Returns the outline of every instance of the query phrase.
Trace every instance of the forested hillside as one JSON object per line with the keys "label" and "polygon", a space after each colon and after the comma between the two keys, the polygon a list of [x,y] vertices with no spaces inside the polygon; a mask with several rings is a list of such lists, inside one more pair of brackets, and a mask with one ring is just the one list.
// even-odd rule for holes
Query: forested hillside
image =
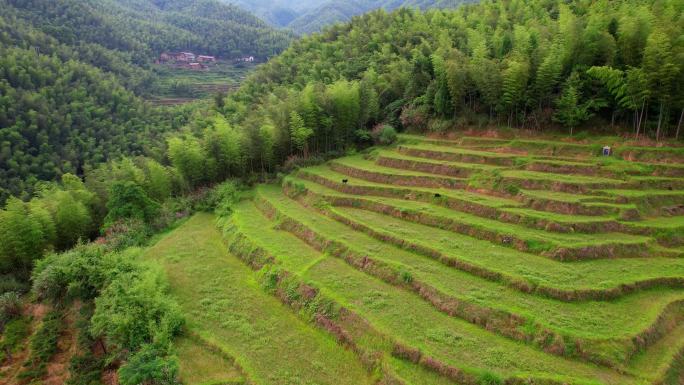
{"label": "forested hillside", "polygon": [[[350,24],[337,26],[295,42],[288,50],[262,67],[236,93],[219,105],[221,123],[210,123],[211,130],[223,130],[226,118],[233,127],[224,135],[250,143],[239,147],[241,153],[222,158],[249,165],[253,169],[271,170],[290,156],[312,152],[342,151],[350,145],[369,141],[377,124],[386,122],[396,128],[440,133],[456,127],[499,125],[540,130],[561,129],[569,133],[589,121],[592,131],[616,134],[630,132],[655,138],[680,136],[684,98],[684,51],[682,5],[679,1],[632,1],[584,3],[545,1],[485,2],[455,10],[431,10],[425,13],[403,9],[390,14],[379,10],[354,19]],[[187,140],[201,148],[203,141],[215,143],[211,135],[191,135]],[[187,143],[177,148],[194,148]]]}
{"label": "forested hillside", "polygon": [[0,142],[0,202],[4,202],[10,194],[27,198],[34,189],[35,182],[53,180],[64,173],[83,174],[85,168],[127,155],[161,155],[164,144],[162,134],[183,124],[189,110],[162,111],[145,104],[139,97],[149,91],[154,78],[149,65],[161,51],[183,49],[228,57],[247,54],[265,58],[284,49],[290,38],[287,34],[273,30],[254,16],[235,7],[209,0],[199,2],[182,0],[167,1],[129,0],[124,1],[52,0],[1,0],[0,5]]}
{"label": "forested hillside", "polygon": [[136,63],[144,63],[164,50],[193,50],[222,57],[233,57],[241,55],[251,55],[262,58],[277,54],[286,47],[290,37],[285,33],[273,30],[255,16],[239,8],[213,0],[192,1],[188,0],[60,0],[56,1],[38,0],[5,0],[9,6],[15,7],[20,18],[31,23],[34,27],[66,44],[94,43],[110,49],[134,53]]}

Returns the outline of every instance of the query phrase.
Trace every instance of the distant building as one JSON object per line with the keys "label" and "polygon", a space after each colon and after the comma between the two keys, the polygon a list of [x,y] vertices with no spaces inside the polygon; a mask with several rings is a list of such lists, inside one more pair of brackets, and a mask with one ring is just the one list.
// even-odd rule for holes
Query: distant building
{"label": "distant building", "polygon": [[200,55],[198,56],[197,57],[197,61],[201,63],[212,62],[216,62],[216,58],[213,56],[204,55]]}
{"label": "distant building", "polygon": [[245,56],[247,57],[242,57],[235,60],[238,62],[246,62],[250,63],[255,61],[255,58],[252,56]]}
{"label": "distant building", "polygon": [[194,53],[188,52],[181,52],[179,53],[178,53],[175,59],[178,61],[189,62],[196,62],[196,56]]}
{"label": "distant building", "polygon": [[184,66],[192,70],[203,70],[208,68],[207,66],[201,63],[196,63],[188,63]]}

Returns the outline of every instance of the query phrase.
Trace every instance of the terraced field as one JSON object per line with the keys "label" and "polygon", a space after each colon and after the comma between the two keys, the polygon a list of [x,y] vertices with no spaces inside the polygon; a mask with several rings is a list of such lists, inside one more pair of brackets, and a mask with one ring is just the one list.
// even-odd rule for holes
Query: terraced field
{"label": "terraced field", "polygon": [[[184,305],[196,313],[203,336],[231,353],[247,381],[268,384],[376,383],[389,384],[684,384],[684,153],[678,148],[618,148],[613,157],[599,157],[600,146],[548,141],[514,141],[469,137],[449,141],[402,135],[400,144],[302,169],[283,179],[282,185],[258,185],[252,199],[241,202],[231,216],[217,220],[226,245],[215,243],[211,265],[194,278],[204,260],[192,257],[207,244],[203,237],[188,248],[187,256],[173,263],[187,263],[175,282],[207,282]],[[245,319],[259,303],[269,326],[249,323],[247,338],[235,332],[234,323]],[[293,378],[282,375],[264,380],[262,364],[279,356],[273,373],[297,373]],[[317,371],[301,363],[296,352],[307,350]],[[203,293],[222,297],[211,303],[198,297]],[[268,345],[249,352],[244,350],[267,339]],[[188,236],[184,225],[171,236]],[[284,355],[293,339],[298,341],[289,356]],[[239,297],[239,313],[233,306]]]}

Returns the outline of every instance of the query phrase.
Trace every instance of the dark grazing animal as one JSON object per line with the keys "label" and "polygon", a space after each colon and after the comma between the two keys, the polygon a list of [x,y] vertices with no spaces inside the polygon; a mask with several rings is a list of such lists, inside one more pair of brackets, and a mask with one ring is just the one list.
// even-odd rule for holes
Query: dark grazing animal
{"label": "dark grazing animal", "polygon": [[345,184],[349,183],[348,182],[348,179],[344,179],[341,181]]}
{"label": "dark grazing animal", "polygon": [[434,196],[436,198],[441,198],[441,194],[437,193],[435,193]]}

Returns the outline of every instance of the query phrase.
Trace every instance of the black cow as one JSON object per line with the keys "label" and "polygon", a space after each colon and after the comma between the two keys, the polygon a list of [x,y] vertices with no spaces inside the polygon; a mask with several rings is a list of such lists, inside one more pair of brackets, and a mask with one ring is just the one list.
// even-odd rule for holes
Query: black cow
{"label": "black cow", "polygon": [[345,184],[349,183],[348,182],[348,179],[344,179],[341,181]]}

